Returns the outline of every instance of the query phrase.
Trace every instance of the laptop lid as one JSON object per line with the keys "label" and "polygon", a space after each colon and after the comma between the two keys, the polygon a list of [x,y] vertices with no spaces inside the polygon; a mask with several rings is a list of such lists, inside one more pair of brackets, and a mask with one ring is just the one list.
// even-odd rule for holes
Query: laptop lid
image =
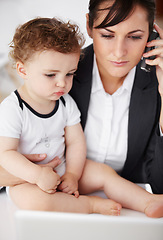
{"label": "laptop lid", "polygon": [[61,240],[66,240],[64,239],[73,240],[115,240],[123,239],[126,240],[155,240],[163,240],[163,219],[152,219],[147,217],[115,216],[106,216],[95,214],[78,214],[66,213],[52,212],[30,211],[18,210],[15,215],[16,220],[17,240],[55,240],[53,239]]}

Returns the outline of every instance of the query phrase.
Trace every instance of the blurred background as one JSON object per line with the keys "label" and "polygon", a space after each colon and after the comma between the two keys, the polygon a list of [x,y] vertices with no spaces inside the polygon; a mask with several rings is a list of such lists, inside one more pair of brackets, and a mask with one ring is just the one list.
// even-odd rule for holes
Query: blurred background
{"label": "blurred background", "polygon": [[[88,11],[88,6],[89,0],[0,0],[0,54],[0,102],[12,91],[16,89],[21,84],[21,80],[16,73],[16,72],[8,58],[9,47],[9,43],[11,42],[15,29],[18,25],[38,16],[43,17],[57,17],[66,20],[70,19],[74,22],[78,24],[86,39],[85,46],[90,45],[91,41],[86,32],[86,24],[85,15]],[[163,28],[163,0],[156,0],[157,8],[156,22]]]}

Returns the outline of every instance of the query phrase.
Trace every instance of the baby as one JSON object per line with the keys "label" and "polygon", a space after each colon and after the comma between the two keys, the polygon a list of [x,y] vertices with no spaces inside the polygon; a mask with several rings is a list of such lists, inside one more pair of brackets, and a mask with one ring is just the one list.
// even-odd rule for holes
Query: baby
{"label": "baby", "polygon": [[[74,101],[68,94],[72,86],[73,77],[77,68],[84,39],[77,26],[72,24],[63,22],[54,18],[36,18],[24,24],[17,29],[13,38],[11,55],[15,62],[17,71],[20,76],[24,81],[23,85],[15,91],[2,102],[0,108],[0,164],[11,174],[22,179],[22,183],[9,187],[9,193],[11,198],[18,207],[23,209],[88,213],[98,213],[112,215],[120,215],[121,206],[143,212],[148,216],[153,217],[163,217],[163,196],[150,194],[136,185],[122,178],[111,168],[103,164],[94,162],[90,160],[86,160],[86,145],[83,131],[80,124],[80,113]],[[24,154],[33,154],[36,153],[47,153],[47,158],[39,164],[33,163],[26,158]],[[78,195],[81,194],[87,194],[99,190],[103,190],[107,196],[114,200],[104,199],[94,196]],[[44,164],[57,156],[61,159],[60,165],[54,169]]]}

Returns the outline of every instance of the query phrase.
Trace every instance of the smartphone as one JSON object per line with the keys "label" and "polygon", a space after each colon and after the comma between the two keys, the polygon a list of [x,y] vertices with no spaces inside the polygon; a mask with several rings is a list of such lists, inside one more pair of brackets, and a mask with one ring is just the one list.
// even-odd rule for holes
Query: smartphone
{"label": "smartphone", "polygon": [[[144,58],[144,56],[141,63],[141,69],[147,72],[150,72],[152,67],[152,66],[149,65],[145,63],[145,60],[147,59],[154,60],[155,58],[155,56],[152,56],[148,58]],[[152,34],[149,36],[148,41],[149,42],[155,39],[159,38],[159,35],[157,31],[155,30],[153,30]],[[156,47],[146,47],[144,52],[147,52],[155,48]]]}

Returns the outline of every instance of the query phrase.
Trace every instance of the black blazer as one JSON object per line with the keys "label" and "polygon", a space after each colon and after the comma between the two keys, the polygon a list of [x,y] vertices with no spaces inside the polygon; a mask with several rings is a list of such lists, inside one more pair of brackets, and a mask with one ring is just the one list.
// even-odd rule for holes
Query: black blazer
{"label": "black blazer", "polygon": [[[163,138],[159,136],[159,131],[158,126],[160,111],[160,96],[158,92],[158,84],[155,72],[155,67],[149,74],[140,69],[140,65],[138,64],[130,101],[129,112],[128,137],[128,149],[126,161],[121,176],[134,182],[139,183],[147,182],[151,184],[153,192],[158,193],[163,193]],[[81,122],[83,129],[84,129],[87,118],[87,114],[88,110],[92,84],[92,79],[93,57],[94,54],[93,49],[93,44],[84,49],[84,57],[81,57],[76,74],[70,95],[74,98],[81,112]]]}

